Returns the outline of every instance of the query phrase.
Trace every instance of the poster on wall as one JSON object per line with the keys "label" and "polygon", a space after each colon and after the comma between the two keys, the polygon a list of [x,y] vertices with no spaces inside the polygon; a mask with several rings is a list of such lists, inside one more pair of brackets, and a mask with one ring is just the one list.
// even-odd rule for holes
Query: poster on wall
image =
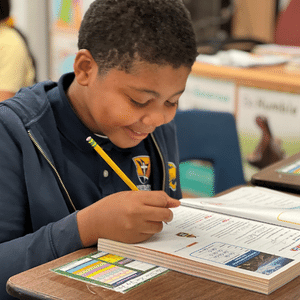
{"label": "poster on wall", "polygon": [[56,81],[64,73],[73,71],[73,65],[76,53],[78,50],[77,45],[78,33],[82,18],[84,13],[93,0],[52,0],[51,5],[51,26],[50,24],[51,32],[51,79]]}
{"label": "poster on wall", "polygon": [[237,124],[246,179],[250,180],[252,175],[264,167],[285,157],[290,156],[300,151],[300,122],[300,95],[296,94],[245,87],[240,87],[238,91],[238,103]]}
{"label": "poster on wall", "polygon": [[195,77],[192,73],[188,78],[185,91],[181,97],[179,103],[179,109],[184,110],[193,109],[197,109],[228,112],[234,113],[235,107],[235,84],[232,82],[217,80],[196,76]]}

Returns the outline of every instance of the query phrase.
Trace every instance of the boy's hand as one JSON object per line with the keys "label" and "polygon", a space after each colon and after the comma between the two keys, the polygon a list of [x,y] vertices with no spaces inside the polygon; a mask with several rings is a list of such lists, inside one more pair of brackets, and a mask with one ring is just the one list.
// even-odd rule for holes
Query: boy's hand
{"label": "boy's hand", "polygon": [[162,230],[163,226],[163,222],[170,222],[173,217],[172,211],[168,208],[180,206],[180,201],[172,198],[162,191],[126,191],[110,195],[102,199],[78,212],[77,219],[79,232],[82,242],[85,247],[91,246],[97,243],[99,237],[129,243],[134,243],[143,241]]}

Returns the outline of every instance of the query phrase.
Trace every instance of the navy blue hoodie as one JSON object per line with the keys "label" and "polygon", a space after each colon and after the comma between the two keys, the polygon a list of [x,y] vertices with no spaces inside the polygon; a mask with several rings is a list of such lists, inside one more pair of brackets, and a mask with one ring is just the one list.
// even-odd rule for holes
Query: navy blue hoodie
{"label": "navy blue hoodie", "polygon": [[[142,144],[130,149],[120,149],[108,141],[95,135],[83,125],[71,108],[65,95],[65,91],[74,79],[74,73],[63,75],[58,83],[50,81],[39,83],[30,88],[22,89],[12,98],[0,103],[0,228],[0,300],[11,299],[5,290],[6,282],[10,276],[75,251],[83,247],[79,236],[76,217],[77,211],[97,201],[108,194],[130,189],[104,163],[101,158],[86,141],[87,136],[91,136],[106,149],[113,158],[133,180],[136,185],[142,180],[138,177],[132,178],[132,174],[136,173],[131,152],[142,150],[138,147],[144,147],[150,154],[152,164],[150,185],[152,190],[163,190],[173,198],[181,199],[181,192],[179,183],[178,150],[174,122],[158,127]],[[113,176],[112,180],[102,177],[103,169]]]}

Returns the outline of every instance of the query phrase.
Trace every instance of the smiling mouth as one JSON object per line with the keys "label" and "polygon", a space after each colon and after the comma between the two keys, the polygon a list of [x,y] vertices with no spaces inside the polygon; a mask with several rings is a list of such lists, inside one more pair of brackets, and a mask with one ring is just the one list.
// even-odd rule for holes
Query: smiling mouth
{"label": "smiling mouth", "polygon": [[133,130],[134,129],[127,128],[129,132],[131,137],[134,139],[143,139],[147,137],[149,133],[147,132],[141,132]]}
{"label": "smiling mouth", "polygon": [[132,130],[132,132],[136,135],[142,136],[146,136],[150,133],[145,133]]}

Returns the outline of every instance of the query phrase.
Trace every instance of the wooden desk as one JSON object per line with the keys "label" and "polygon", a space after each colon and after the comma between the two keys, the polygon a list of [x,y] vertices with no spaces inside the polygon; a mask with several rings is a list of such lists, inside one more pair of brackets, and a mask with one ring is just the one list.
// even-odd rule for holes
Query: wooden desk
{"label": "wooden desk", "polygon": [[[222,300],[281,300],[296,300],[300,299],[300,276],[275,291],[269,295],[266,295],[243,289],[188,275],[174,271],[170,271],[139,286],[128,292],[123,294],[90,284],[66,277],[49,270],[68,263],[83,256],[87,255],[96,251],[96,248],[87,248],[75,252],[47,263],[13,276],[7,281],[7,290],[9,294],[19,299],[30,300],[36,299],[47,300],[131,300],[143,300],[148,299],[163,300],[167,299],[178,300],[192,299],[203,300],[209,300],[213,299]],[[237,186],[216,195],[221,196],[243,186]]]}
{"label": "wooden desk", "polygon": [[265,295],[195,277],[172,271],[158,277],[124,294],[116,292],[62,276],[51,271],[51,269],[62,265],[87,254],[94,252],[96,248],[90,248],[78,251],[45,264],[29,270],[14,276],[8,280],[7,287],[9,294],[20,299],[67,300],[98,300],[102,299],[115,300],[138,300],[153,299],[157,300],[162,299],[191,299],[208,300],[215,299],[222,300],[228,299],[233,300],[237,299],[250,300],[283,300],[300,299],[300,276],[286,285],[269,295]]}

